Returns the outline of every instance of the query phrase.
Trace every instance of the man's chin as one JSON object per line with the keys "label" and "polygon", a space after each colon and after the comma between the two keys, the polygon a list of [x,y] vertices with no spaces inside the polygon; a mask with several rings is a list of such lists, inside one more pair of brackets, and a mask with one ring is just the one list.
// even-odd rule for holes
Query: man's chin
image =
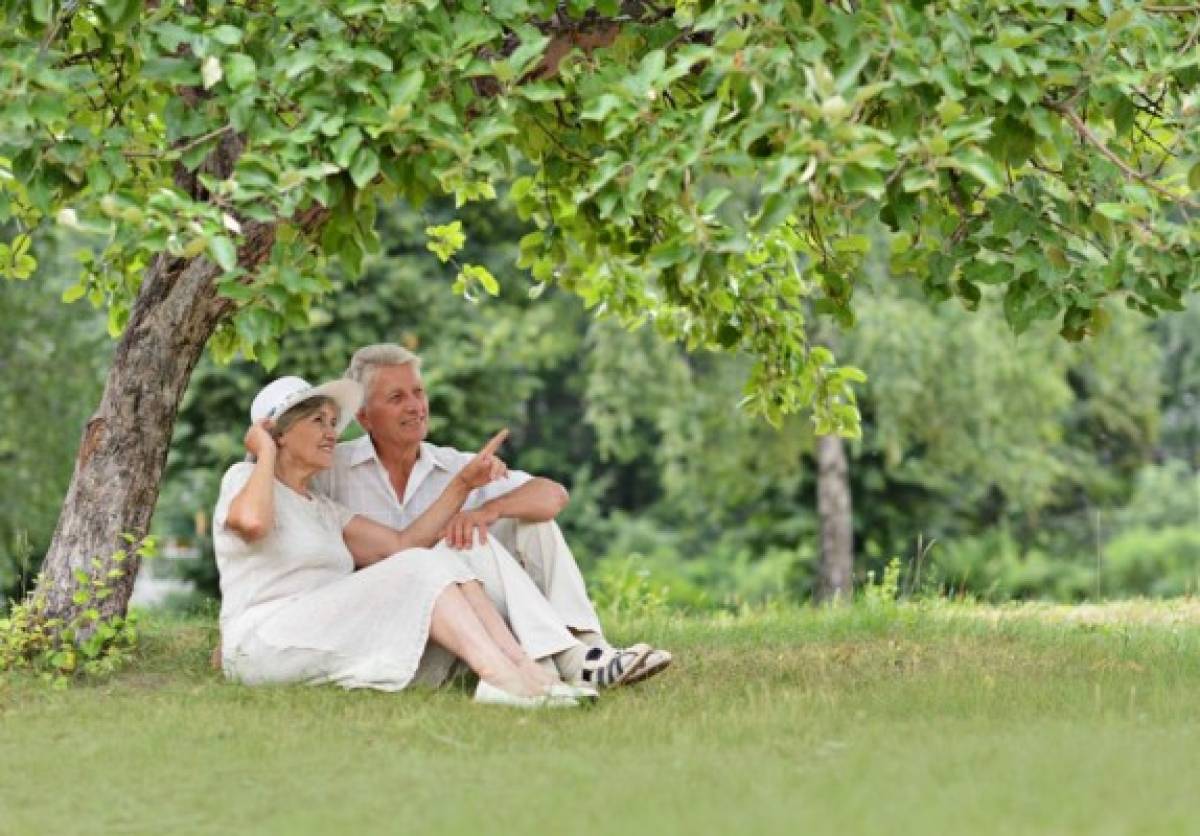
{"label": "man's chin", "polygon": [[428,426],[426,422],[418,426],[417,425],[402,427],[395,437],[398,442],[406,444],[417,444],[425,440],[428,434]]}

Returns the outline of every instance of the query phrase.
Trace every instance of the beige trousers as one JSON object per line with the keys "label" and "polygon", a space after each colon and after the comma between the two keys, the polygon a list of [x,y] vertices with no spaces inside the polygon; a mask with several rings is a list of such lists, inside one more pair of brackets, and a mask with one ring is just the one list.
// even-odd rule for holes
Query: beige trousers
{"label": "beige trousers", "polygon": [[452,550],[443,544],[438,544],[434,550],[451,552],[478,578],[488,596],[509,625],[514,636],[528,655],[534,659],[541,659],[564,651],[579,643],[569,631],[563,619],[530,577],[505,548],[497,537],[489,537],[488,542],[465,550]]}
{"label": "beige trousers", "polygon": [[491,525],[490,531],[517,561],[566,626],[575,631],[602,634],[600,623],[586,590],[584,579],[559,527],[554,521],[528,522],[512,519],[502,519]]}

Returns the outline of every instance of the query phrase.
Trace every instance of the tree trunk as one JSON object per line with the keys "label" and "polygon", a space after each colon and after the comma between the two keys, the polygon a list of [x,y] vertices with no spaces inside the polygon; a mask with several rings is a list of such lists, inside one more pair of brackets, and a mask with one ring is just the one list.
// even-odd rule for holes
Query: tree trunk
{"label": "tree trunk", "polygon": [[[215,279],[221,270],[204,258],[181,260],[161,254],[146,272],[127,327],[119,342],[98,409],[85,426],[73,476],[35,594],[44,598],[46,616],[68,622],[83,609],[95,605],[105,617],[125,612],[136,574],[138,560],[134,554],[122,565],[112,561],[113,552],[129,545],[120,535],[127,533],[141,539],[146,534],[157,499],[177,410],[192,371],[226,309],[226,302],[216,296]],[[79,603],[72,599],[79,585],[75,575],[80,570],[95,578],[106,578],[113,567],[124,571],[108,584],[113,592],[104,601]]]}
{"label": "tree trunk", "polygon": [[817,501],[821,533],[821,549],[815,598],[818,602],[848,600],[852,592],[853,543],[851,493],[848,462],[843,439],[835,434],[818,436],[816,440],[816,454],[818,470]]}

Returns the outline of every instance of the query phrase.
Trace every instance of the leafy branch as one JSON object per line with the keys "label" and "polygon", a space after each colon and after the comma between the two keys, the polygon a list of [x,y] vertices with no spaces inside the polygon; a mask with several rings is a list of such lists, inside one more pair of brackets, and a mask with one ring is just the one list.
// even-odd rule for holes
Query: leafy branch
{"label": "leafy branch", "polygon": [[1144,185],[1148,188],[1172,201],[1188,208],[1200,210],[1200,204],[1180,195],[1173,193],[1130,165],[1106,145],[1079,116],[1073,109],[1060,103],[1052,101],[1043,101],[1046,107],[1060,114],[1070,123],[1082,140],[1091,145],[1124,173],[1127,177]]}

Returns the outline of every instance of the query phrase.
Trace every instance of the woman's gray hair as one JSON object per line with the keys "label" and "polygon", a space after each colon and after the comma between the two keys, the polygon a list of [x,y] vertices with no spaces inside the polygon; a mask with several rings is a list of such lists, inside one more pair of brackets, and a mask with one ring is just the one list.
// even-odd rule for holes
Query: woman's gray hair
{"label": "woman's gray hair", "polygon": [[339,415],[339,408],[337,403],[333,398],[325,396],[319,396],[306,399],[287,410],[274,421],[271,432],[274,438],[278,439],[297,423],[305,418],[318,412],[326,406],[333,407],[335,415]]}
{"label": "woman's gray hair", "polygon": [[418,371],[421,364],[421,358],[408,349],[396,344],[384,343],[363,347],[354,353],[344,376],[359,383],[363,386],[364,395],[369,394],[372,379],[376,371],[382,367],[413,365]]}
{"label": "woman's gray hair", "polygon": [[[326,406],[331,406],[334,410],[336,416],[340,414],[339,404],[332,398],[324,395],[306,399],[295,405],[273,420],[270,430],[271,436],[277,441],[293,426],[302,419],[319,411]],[[252,463],[257,460],[253,454],[247,453],[244,460]]]}

